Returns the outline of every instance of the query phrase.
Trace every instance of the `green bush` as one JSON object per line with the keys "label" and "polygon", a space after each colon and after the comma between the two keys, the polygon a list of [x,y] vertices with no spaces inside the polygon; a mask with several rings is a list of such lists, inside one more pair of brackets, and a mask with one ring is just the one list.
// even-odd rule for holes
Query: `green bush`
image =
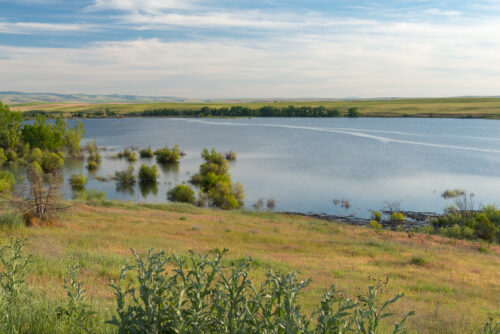
{"label": "green bush", "polygon": [[361,115],[361,114],[356,107],[351,107],[353,108],[349,108],[347,113],[347,117],[354,118],[360,117]]}
{"label": "green bush", "polygon": [[177,145],[170,149],[167,147],[161,148],[155,151],[154,154],[158,163],[175,163],[179,162],[180,158],[180,153],[181,153],[179,148]]}
{"label": "green bush", "polygon": [[[344,297],[342,293],[333,286],[326,290],[320,303],[310,315],[304,314],[298,300],[300,293],[310,284],[310,280],[298,281],[295,273],[277,273],[269,272],[263,284],[255,285],[248,277],[252,263],[250,259],[233,262],[229,267],[224,265],[224,252],[216,251],[213,257],[192,254],[187,261],[176,256],[168,257],[163,252],[155,253],[150,251],[145,259],[135,253],[135,265],[131,266],[124,265],[120,277],[120,281],[112,286],[115,292],[116,306],[116,314],[110,322],[121,333],[266,333],[378,333],[383,322],[393,315],[387,309],[404,296],[400,294],[385,302],[379,303],[379,294],[385,283],[378,283],[368,287],[368,293],[353,300]],[[411,311],[395,324],[393,333],[401,333],[405,331],[404,325],[407,318],[415,313]],[[134,270],[135,279],[130,278],[129,270]]]}
{"label": "green bush", "polygon": [[11,172],[7,171],[1,171],[0,169],[0,194],[8,193],[11,192],[15,183],[15,179],[13,174]]}
{"label": "green bush", "polygon": [[371,219],[376,221],[379,222],[381,221],[382,217],[382,216],[381,212],[373,210],[372,209],[371,215]]}
{"label": "green bush", "polygon": [[0,148],[0,166],[1,166],[8,160],[6,156],[3,148]]}
{"label": "green bush", "polygon": [[225,153],[225,159],[229,161],[233,161],[236,160],[237,154],[236,156],[236,152],[232,151],[230,151]]}
{"label": "green bush", "polygon": [[134,168],[130,165],[129,168],[123,171],[117,171],[116,170],[114,179],[116,180],[117,184],[124,186],[133,184],[137,181],[136,180],[134,173]]}
{"label": "green bush", "polygon": [[428,260],[423,257],[415,255],[415,256],[412,257],[410,261],[410,264],[418,266],[424,266],[428,264]]}
{"label": "green bush", "polygon": [[71,186],[74,191],[80,191],[84,190],[87,180],[83,175],[79,174],[73,174],[69,181]]}
{"label": "green bush", "polygon": [[15,112],[11,111],[9,107],[5,105],[0,102],[0,146],[3,150],[16,149],[20,146],[21,142],[21,130],[22,114],[19,112]]}
{"label": "green bush", "polygon": [[99,149],[96,144],[95,140],[87,143],[86,148],[87,153],[88,151],[87,164],[87,169],[91,171],[96,170],[97,170],[101,162],[102,158],[99,152]]}
{"label": "green bush", "polygon": [[22,253],[27,241],[18,239],[0,248],[0,287],[0,333],[95,333],[102,332],[104,328],[103,324],[102,315],[98,318],[86,302],[85,294],[82,283],[76,278],[76,267],[70,267],[69,277],[64,279],[64,288],[66,292],[66,299],[51,300],[41,291],[35,287],[28,284],[26,278],[31,265],[31,259]]}
{"label": "green bush", "polygon": [[8,211],[4,211],[0,212],[0,227],[15,228],[21,227],[25,225],[23,216],[17,212],[12,210],[6,210]]}
{"label": "green bush", "polygon": [[95,202],[102,201],[106,199],[106,195],[104,191],[98,191],[93,189],[86,191],[86,200],[88,201]]}
{"label": "green bush", "polygon": [[158,169],[156,165],[150,166],[143,164],[142,164],[139,171],[138,177],[140,182],[143,183],[155,184],[157,182],[158,176]]}
{"label": "green bush", "polygon": [[167,196],[168,200],[174,202],[181,202],[193,204],[195,203],[195,193],[191,187],[187,185],[186,185],[181,184],[168,191]]}
{"label": "green bush", "polygon": [[391,222],[394,223],[400,223],[404,221],[405,221],[406,218],[404,214],[399,212],[393,212],[391,216]]}
{"label": "green bush", "polygon": [[152,158],[154,156],[154,152],[152,151],[151,147],[147,147],[149,148],[145,148],[141,150],[140,151],[140,157],[143,158]]}
{"label": "green bush", "polygon": [[79,120],[75,125],[75,126],[66,130],[63,136],[63,144],[72,158],[81,158],[81,148],[80,144],[82,139],[85,132],[83,123]]}
{"label": "green bush", "polygon": [[466,195],[466,191],[462,189],[455,189],[449,190],[451,189],[446,189],[441,195],[444,199],[455,198],[460,196],[464,196]]}
{"label": "green bush", "polygon": [[64,165],[64,160],[57,153],[45,151],[42,155],[42,159],[41,160],[40,165],[45,173],[53,173]]}
{"label": "green bush", "polygon": [[375,220],[370,220],[369,224],[368,222],[368,227],[376,231],[378,231],[382,229],[382,226],[379,221]]}
{"label": "green bush", "polygon": [[132,151],[128,149],[123,150],[125,151],[120,152],[115,156],[120,159],[124,158],[128,160],[130,162],[134,162],[138,160],[137,155]]}
{"label": "green bush", "polygon": [[484,213],[479,213],[475,218],[474,231],[477,237],[481,239],[486,240],[490,242],[494,241],[498,232],[498,227],[493,224]]}
{"label": "green bush", "polygon": [[28,158],[29,162],[38,162],[40,165],[43,157],[43,153],[41,149],[39,148],[33,148],[30,153]]}
{"label": "green bush", "polygon": [[235,209],[243,206],[244,190],[240,183],[232,184],[231,177],[229,170],[229,166],[227,161],[223,155],[213,149],[210,151],[205,147],[201,155],[205,162],[200,165],[199,173],[193,175],[190,182],[194,184],[199,184],[202,192],[206,194],[208,201],[211,206],[218,207],[224,209]]}
{"label": "green bush", "polygon": [[429,234],[433,234],[435,231],[434,227],[431,225],[425,225],[417,227],[417,231],[418,233]]}
{"label": "green bush", "polygon": [[11,162],[12,163],[16,162],[16,161],[18,157],[17,153],[13,150],[9,150],[5,152],[5,157],[7,158],[7,162]]}

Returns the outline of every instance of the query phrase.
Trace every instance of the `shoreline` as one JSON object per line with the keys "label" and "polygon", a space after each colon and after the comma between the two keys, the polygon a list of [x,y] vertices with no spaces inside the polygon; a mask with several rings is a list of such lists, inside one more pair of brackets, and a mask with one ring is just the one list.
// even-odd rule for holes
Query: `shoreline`
{"label": "shoreline", "polygon": [[[399,229],[407,232],[414,229],[424,226],[433,226],[428,220],[431,218],[435,218],[441,216],[441,214],[430,212],[399,211],[398,211],[397,212],[404,214],[406,218],[403,222],[398,223],[394,223],[389,220],[382,220],[379,222],[382,226],[383,229],[387,229],[395,231]],[[322,213],[317,213],[309,212],[305,213],[284,211],[285,212],[275,212],[293,216],[299,216],[315,218],[317,219],[340,223],[353,226],[367,226],[372,219],[370,218],[364,218],[353,216],[345,216]],[[384,210],[386,211],[380,211],[385,215],[391,215],[394,211]]]}

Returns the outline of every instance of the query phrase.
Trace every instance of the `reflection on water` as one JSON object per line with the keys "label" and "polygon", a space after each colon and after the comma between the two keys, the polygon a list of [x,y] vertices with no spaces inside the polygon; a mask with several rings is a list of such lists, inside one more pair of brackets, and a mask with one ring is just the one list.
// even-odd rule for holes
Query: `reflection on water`
{"label": "reflection on water", "polygon": [[158,185],[153,183],[146,183],[140,182],[139,185],[142,197],[146,198],[147,197],[151,195],[153,196],[157,196],[158,194]]}
{"label": "reflection on water", "polygon": [[[84,120],[87,140],[96,139],[98,145],[106,146],[101,167],[94,173],[89,174],[82,160],[69,160],[64,167],[65,181],[74,173],[81,173],[89,178],[87,189],[103,190],[109,198],[146,202],[166,202],[166,192],[177,184],[187,181],[198,169],[201,162],[200,153],[204,147],[213,148],[223,152],[234,150],[237,154],[237,161],[230,163],[233,180],[241,182],[245,188],[247,208],[260,199],[275,199],[277,211],[320,212],[368,216],[371,209],[382,209],[387,201],[400,201],[403,209],[425,211],[441,211],[448,202],[439,196],[447,188],[461,188],[476,194],[476,201],[483,203],[500,203],[500,121],[486,120],[434,119],[378,119],[372,118],[350,119],[345,118],[323,119],[294,118],[266,119],[107,119]],[[138,183],[125,189],[116,186],[114,181],[102,182],[97,179],[112,177],[116,171],[125,170],[130,165],[126,160],[112,159],[113,153],[131,146],[156,148],[177,145],[188,154],[176,165],[159,165],[160,177],[156,188],[143,187]],[[140,159],[132,165],[137,173],[141,164],[154,165],[156,159]],[[351,206],[347,209],[333,204],[334,199],[350,201]],[[71,197],[71,191],[66,184],[66,196]]]}

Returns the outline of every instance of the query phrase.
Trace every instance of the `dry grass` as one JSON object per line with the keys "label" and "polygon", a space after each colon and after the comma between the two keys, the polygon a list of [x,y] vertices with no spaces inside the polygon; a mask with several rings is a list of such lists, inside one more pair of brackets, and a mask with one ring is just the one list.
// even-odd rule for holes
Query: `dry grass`
{"label": "dry grass", "polygon": [[231,259],[252,256],[255,260],[254,275],[261,276],[269,269],[292,271],[297,270],[302,278],[311,277],[314,281],[302,297],[306,309],[316,304],[323,289],[334,284],[353,297],[366,288],[370,277],[389,278],[389,285],[384,295],[388,297],[402,291],[407,295],[398,305],[396,312],[400,315],[413,308],[417,313],[409,322],[414,333],[471,333],[487,320],[488,315],[500,316],[500,246],[488,246],[488,253],[480,252],[478,244],[425,235],[390,232],[379,232],[306,218],[266,213],[225,212],[184,206],[141,206],[123,203],[107,207],[96,207],[78,204],[55,226],[1,231],[0,242],[5,243],[8,238],[14,236],[27,237],[30,244],[27,250],[34,256],[33,273],[29,279],[47,290],[47,296],[62,294],[61,282],[70,263],[79,263],[83,269],[83,278],[90,296],[104,307],[113,307],[111,291],[107,285],[110,279],[117,279],[123,258],[130,259],[130,247],[144,252],[151,247],[181,254],[191,249],[204,253],[215,248],[228,248]]}

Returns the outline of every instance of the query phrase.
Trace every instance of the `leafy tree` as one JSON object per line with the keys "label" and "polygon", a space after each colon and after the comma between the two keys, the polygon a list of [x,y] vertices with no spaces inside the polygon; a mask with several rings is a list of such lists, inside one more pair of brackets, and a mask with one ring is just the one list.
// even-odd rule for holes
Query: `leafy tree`
{"label": "leafy tree", "polygon": [[356,107],[353,107],[348,109],[347,117],[354,118],[360,117],[361,115],[361,114]]}
{"label": "leafy tree", "polygon": [[47,150],[54,151],[63,148],[64,142],[64,138],[66,131],[66,123],[59,118],[52,124],[45,117],[39,115],[35,123],[24,125],[22,129],[22,138],[25,143],[29,144],[31,148],[39,148],[43,150]]}
{"label": "leafy tree", "polygon": [[68,129],[64,134],[63,141],[65,147],[70,155],[75,158],[81,156],[81,148],[80,143],[82,139],[85,132],[83,123],[79,120],[74,127]]}
{"label": "leafy tree", "polygon": [[13,186],[15,183],[15,179],[13,174],[7,171],[0,171],[0,194],[2,194],[7,193],[11,191]]}
{"label": "leafy tree", "polygon": [[16,149],[20,146],[21,140],[21,125],[22,117],[20,112],[14,112],[10,111],[9,107],[5,105],[0,102],[0,147],[5,150],[12,149]]}

